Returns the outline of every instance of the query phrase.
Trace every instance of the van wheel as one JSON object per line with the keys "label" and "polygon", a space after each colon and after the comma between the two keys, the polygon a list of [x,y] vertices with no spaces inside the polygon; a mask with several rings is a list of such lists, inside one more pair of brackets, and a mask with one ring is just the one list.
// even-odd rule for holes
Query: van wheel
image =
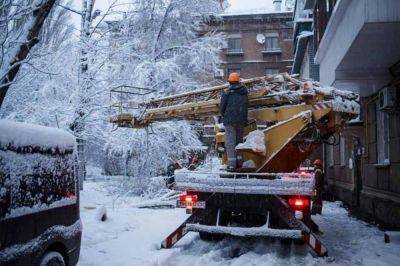
{"label": "van wheel", "polygon": [[53,251],[49,251],[44,254],[40,262],[40,266],[65,266],[65,262],[63,257],[59,252]]}

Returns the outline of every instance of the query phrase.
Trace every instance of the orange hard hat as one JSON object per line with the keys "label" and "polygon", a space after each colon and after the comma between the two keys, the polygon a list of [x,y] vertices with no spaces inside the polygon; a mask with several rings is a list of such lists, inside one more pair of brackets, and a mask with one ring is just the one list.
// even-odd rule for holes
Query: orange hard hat
{"label": "orange hard hat", "polygon": [[240,77],[238,73],[236,72],[234,72],[230,74],[228,80],[230,82],[238,82],[240,81]]}
{"label": "orange hard hat", "polygon": [[313,164],[316,166],[322,166],[322,161],[320,159],[316,159]]}

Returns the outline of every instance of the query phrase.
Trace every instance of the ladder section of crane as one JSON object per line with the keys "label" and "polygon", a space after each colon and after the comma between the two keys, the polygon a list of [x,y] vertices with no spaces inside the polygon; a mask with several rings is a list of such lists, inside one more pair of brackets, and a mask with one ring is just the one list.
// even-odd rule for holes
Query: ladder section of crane
{"label": "ladder section of crane", "polygon": [[[228,88],[228,84],[207,88],[205,88],[175,95],[160,98],[139,104],[142,109],[138,114],[124,113],[121,108],[118,109],[119,113],[111,117],[110,121],[122,127],[131,127],[138,128],[148,126],[151,122],[177,119],[200,120],[219,114],[219,101],[221,93]],[[296,79],[286,74],[282,74],[275,76],[261,77],[243,80],[242,84],[247,88],[249,96],[249,109],[257,109],[263,107],[275,107],[284,105],[313,104],[334,98],[331,90],[327,90],[321,89],[317,83],[311,83]],[[350,99],[355,99],[355,95],[347,93],[340,96]],[[131,104],[125,104],[126,107]],[[118,106],[113,104],[114,107]]]}

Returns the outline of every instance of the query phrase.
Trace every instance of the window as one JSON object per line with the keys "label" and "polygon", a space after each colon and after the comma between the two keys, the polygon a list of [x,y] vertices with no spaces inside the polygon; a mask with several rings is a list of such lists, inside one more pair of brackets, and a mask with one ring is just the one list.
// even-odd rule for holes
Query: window
{"label": "window", "polygon": [[339,149],[340,155],[340,164],[341,166],[345,166],[346,165],[345,146],[345,139],[343,135],[340,135],[340,145],[339,147],[340,151]]}
{"label": "window", "polygon": [[228,52],[242,52],[241,45],[241,38],[239,37],[229,37],[228,40]]}
{"label": "window", "polygon": [[278,69],[266,68],[265,70],[265,74],[266,76],[271,75],[275,75],[279,73]]}
{"label": "window", "polygon": [[335,146],[331,145],[326,144],[327,152],[327,157],[329,166],[332,167],[334,166],[334,147]]}
{"label": "window", "polygon": [[266,37],[265,42],[265,51],[280,51],[279,40],[278,35],[279,37],[278,33],[267,33],[265,37]]}
{"label": "window", "polygon": [[376,105],[377,133],[376,137],[377,139],[377,159],[379,164],[388,164],[390,160],[389,159],[389,115],[383,111],[379,110],[379,104],[377,101]]}

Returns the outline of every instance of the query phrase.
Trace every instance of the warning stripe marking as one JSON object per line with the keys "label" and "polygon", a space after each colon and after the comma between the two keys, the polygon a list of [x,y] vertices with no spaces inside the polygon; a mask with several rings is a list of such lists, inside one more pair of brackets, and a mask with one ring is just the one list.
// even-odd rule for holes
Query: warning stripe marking
{"label": "warning stripe marking", "polygon": [[330,102],[320,102],[322,103],[317,103],[314,105],[312,107],[313,110],[318,110],[327,109],[332,107],[332,103]]}
{"label": "warning stripe marking", "polygon": [[164,240],[162,242],[161,247],[164,248],[170,248],[177,242],[187,233],[185,224],[183,224],[180,226]]}
{"label": "warning stripe marking", "polygon": [[305,233],[303,238],[306,243],[316,252],[318,256],[326,256],[327,254],[327,250],[323,245],[319,239],[312,233]]}

